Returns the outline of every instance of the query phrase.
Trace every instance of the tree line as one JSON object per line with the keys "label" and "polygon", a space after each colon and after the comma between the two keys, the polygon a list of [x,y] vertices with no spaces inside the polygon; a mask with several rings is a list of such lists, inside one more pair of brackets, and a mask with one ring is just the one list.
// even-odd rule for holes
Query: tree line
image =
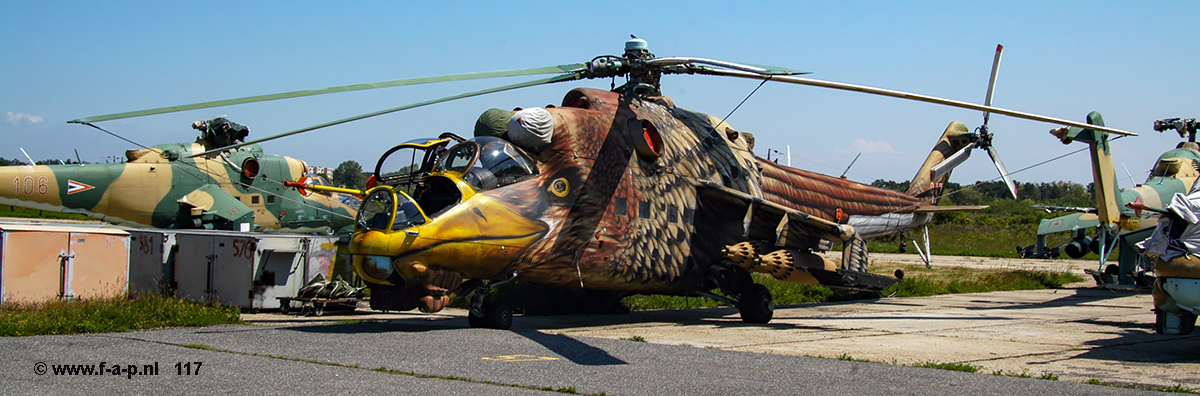
{"label": "tree line", "polygon": [[[1055,181],[1036,183],[1027,182],[1023,183],[1017,182],[1018,199],[1033,204],[1064,206],[1077,206],[1090,207],[1095,205],[1094,190],[1094,183],[1083,184],[1067,181]],[[952,182],[945,183],[942,202],[958,205],[987,205],[999,200],[1013,200],[1004,181],[980,181],[966,186]],[[908,187],[909,181],[900,182],[878,179],[870,184],[873,186],[898,191],[905,191]]]}
{"label": "tree line", "polygon": [[[43,159],[35,162],[36,165],[47,165],[70,164],[79,164],[82,163],[72,159],[57,160],[59,159]],[[15,158],[13,159],[7,159],[0,156],[0,166],[14,166],[27,165],[27,162]]]}

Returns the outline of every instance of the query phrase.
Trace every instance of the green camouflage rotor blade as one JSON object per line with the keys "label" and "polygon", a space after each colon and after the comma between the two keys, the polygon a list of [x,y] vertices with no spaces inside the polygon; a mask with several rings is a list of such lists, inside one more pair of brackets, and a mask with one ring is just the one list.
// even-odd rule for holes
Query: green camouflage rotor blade
{"label": "green camouflage rotor blade", "polygon": [[431,83],[529,75],[559,73],[576,73],[587,69],[585,64],[570,64],[555,66],[501,71],[465,73],[428,77],[404,79],[381,82],[346,85],[313,90],[304,90],[205,102],[185,105],[165,107],[81,118],[69,121],[69,123],[87,123],[167,113],[266,101],[342,92]]}
{"label": "green camouflage rotor blade", "polygon": [[264,138],[206,151],[190,155],[189,157],[197,157],[212,154],[253,144],[260,143],[314,130],[377,116],[434,104],[492,93],[553,83],[578,80],[583,78],[581,73],[564,73],[556,76],[476,91],[425,101],[410,104],[402,106],[346,118],[271,136]]}

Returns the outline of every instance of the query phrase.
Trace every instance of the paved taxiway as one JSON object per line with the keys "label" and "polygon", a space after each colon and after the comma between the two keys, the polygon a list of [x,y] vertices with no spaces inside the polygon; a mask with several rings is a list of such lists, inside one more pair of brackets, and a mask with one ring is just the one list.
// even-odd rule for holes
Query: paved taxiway
{"label": "paved taxiway", "polygon": [[[93,335],[19,337],[0,340],[0,394],[189,393],[297,393],[384,392],[408,394],[549,394],[533,388],[572,389],[580,393],[619,395],[686,394],[934,394],[1134,394],[1140,391],[1079,383],[1092,378],[1115,383],[1200,388],[1200,335],[1170,337],[1153,334],[1149,294],[1105,291],[1083,284],[1076,288],[1027,292],[1003,292],[781,307],[770,325],[744,325],[729,308],[640,312],[624,315],[517,317],[512,332],[468,328],[462,310],[449,310],[444,314],[364,314],[337,317],[297,318],[274,314],[246,315],[256,325],[157,330]],[[49,365],[103,363],[114,365],[159,363],[159,376],[67,376],[35,373],[39,362]],[[980,374],[809,357],[805,355],[862,359],[909,364],[922,362],[965,363],[984,368]],[[176,362],[204,362],[198,375],[177,375]],[[1033,378],[988,375],[996,369]],[[1059,382],[1036,379],[1044,373],[1059,376]],[[347,318],[379,322],[344,323]],[[637,336],[649,342],[628,341]],[[369,370],[383,367],[392,373]]]}
{"label": "paved taxiway", "polygon": [[[330,324],[310,323],[279,326],[220,326],[198,329],[173,329],[96,335],[42,336],[7,339],[0,343],[0,351],[6,358],[0,376],[0,394],[136,394],[140,393],[269,394],[299,393],[500,394],[550,393],[498,385],[509,384],[552,389],[571,388],[580,393],[620,395],[650,395],[673,394],[706,395],[750,394],[763,395],[829,394],[893,395],[898,394],[950,395],[979,394],[1135,394],[1131,390],[1067,382],[995,376],[887,365],[553,334],[529,330],[499,331],[467,328],[464,318],[433,319],[410,316],[384,324]],[[34,374],[38,361],[52,365],[95,363],[102,361],[112,365],[159,363],[162,370],[158,376],[62,376]],[[177,376],[173,364],[177,362],[204,362],[198,375]],[[378,367],[438,377],[426,378],[367,370]],[[193,349],[200,345],[217,350]]]}

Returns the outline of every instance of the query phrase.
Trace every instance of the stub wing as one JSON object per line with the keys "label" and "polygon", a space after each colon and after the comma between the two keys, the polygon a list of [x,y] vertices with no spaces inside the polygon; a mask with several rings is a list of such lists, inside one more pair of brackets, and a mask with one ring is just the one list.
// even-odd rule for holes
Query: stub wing
{"label": "stub wing", "polygon": [[1047,205],[1031,205],[1032,208],[1041,209],[1045,210],[1049,212],[1057,211],[1062,212],[1071,212],[1092,213],[1096,213],[1096,208],[1092,207],[1063,206]]}
{"label": "stub wing", "polygon": [[[191,209],[191,217],[198,223],[194,226],[202,226],[206,228],[231,229],[223,223],[234,224],[244,223],[253,224],[254,212],[250,207],[223,190],[216,184],[207,184],[189,193],[178,200],[179,203],[188,205]],[[224,225],[224,227],[214,227],[213,224]]]}
{"label": "stub wing", "polygon": [[[820,284],[835,287],[872,290],[882,290],[896,283],[899,279],[867,273],[867,252],[865,243],[852,227],[832,222],[738,191],[710,182],[699,182],[697,189],[702,222],[698,222],[703,240],[711,244],[725,247],[722,251],[724,257],[749,271],[769,274],[777,279],[804,284]],[[815,252],[827,251],[834,244],[844,245],[841,265]]]}
{"label": "stub wing", "polygon": [[1050,219],[1042,219],[1037,230],[1038,235],[1042,235],[1060,232],[1072,231],[1080,229],[1094,228],[1099,226],[1099,217],[1094,213],[1076,213]]}

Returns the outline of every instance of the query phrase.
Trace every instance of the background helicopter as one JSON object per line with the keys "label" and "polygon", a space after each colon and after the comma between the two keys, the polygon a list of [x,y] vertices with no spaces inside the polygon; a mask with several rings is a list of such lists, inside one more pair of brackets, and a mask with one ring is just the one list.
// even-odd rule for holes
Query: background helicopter
{"label": "background helicopter", "polygon": [[[484,301],[486,289],[515,278],[531,282],[628,293],[703,295],[737,304],[746,322],[764,323],[770,320],[774,304],[765,287],[754,283],[748,272],[764,272],[794,282],[879,290],[897,280],[868,273],[864,235],[873,235],[868,223],[861,232],[849,224],[856,216],[897,223],[894,213],[917,215],[936,201],[950,166],[934,169],[955,154],[981,145],[961,123],[952,123],[919,171],[907,195],[772,164],[753,155],[753,137],[711,116],[683,109],[661,94],[659,82],[663,74],[703,74],[819,86],[930,102],[1067,125],[1088,126],[1081,123],[928,96],[796,77],[793,70],[696,58],[658,58],[649,52],[645,41],[634,38],[621,56],[599,56],[586,64],[390,81],[168,107],[78,120],[84,122],[332,92],[464,79],[554,73],[551,77],[435,99],[343,119],[258,140],[263,141],[420,106],[518,88],[582,79],[626,77],[627,83],[612,90],[576,89],[568,92],[560,107],[523,109],[504,121],[505,132],[466,140],[450,134],[396,146],[386,154],[410,149],[404,169],[376,169],[376,185],[367,190],[351,245],[354,268],[372,287],[372,306],[378,309],[439,311],[447,302],[447,293],[473,294],[471,325],[507,329],[513,312],[504,302]],[[836,243],[844,246],[840,264],[818,255]],[[257,142],[253,141],[195,154],[205,155]],[[1094,126],[1119,135],[1129,132]]]}
{"label": "background helicopter", "polygon": [[[193,153],[242,142],[249,132],[248,128],[221,118],[193,123],[193,127],[201,132],[195,143],[173,143],[126,151],[127,162],[121,163],[19,166],[0,167],[0,204],[63,212],[80,213],[105,221],[127,226],[166,228],[198,228],[251,231],[310,233],[331,233],[351,224],[360,200],[348,194],[328,193],[304,197],[293,189],[284,187],[281,181],[302,179],[309,169],[305,162],[288,157],[263,154],[260,145],[248,145],[229,150],[219,150],[203,157],[188,157]],[[319,177],[311,181],[320,184]]]}
{"label": "background helicopter", "polygon": [[[1090,271],[1100,285],[1127,287],[1141,286],[1148,287],[1154,280],[1145,274],[1150,271],[1150,262],[1140,255],[1134,245],[1149,237],[1158,221],[1159,212],[1135,210],[1130,204],[1161,208],[1165,206],[1175,194],[1187,194],[1200,176],[1200,146],[1194,141],[1198,124],[1192,119],[1173,118],[1154,121],[1154,131],[1176,130],[1185,141],[1160,155],[1145,182],[1128,189],[1119,189],[1111,154],[1109,133],[1076,127],[1054,129],[1050,132],[1065,144],[1077,141],[1088,144],[1094,177],[1096,207],[1084,213],[1075,213],[1051,219],[1043,219],[1038,226],[1038,243],[1021,249],[1026,257],[1045,257],[1060,249],[1071,258],[1080,259],[1090,251],[1099,254],[1100,268],[1095,271]],[[1060,232],[1071,232],[1075,234],[1072,240],[1060,247],[1048,249],[1046,245],[1046,235]],[[1088,124],[1103,125],[1103,119],[1099,112],[1092,112],[1087,117]],[[1117,265],[1107,265],[1108,257],[1120,246]],[[1097,230],[1095,239],[1088,236],[1087,232],[1093,229]]]}

